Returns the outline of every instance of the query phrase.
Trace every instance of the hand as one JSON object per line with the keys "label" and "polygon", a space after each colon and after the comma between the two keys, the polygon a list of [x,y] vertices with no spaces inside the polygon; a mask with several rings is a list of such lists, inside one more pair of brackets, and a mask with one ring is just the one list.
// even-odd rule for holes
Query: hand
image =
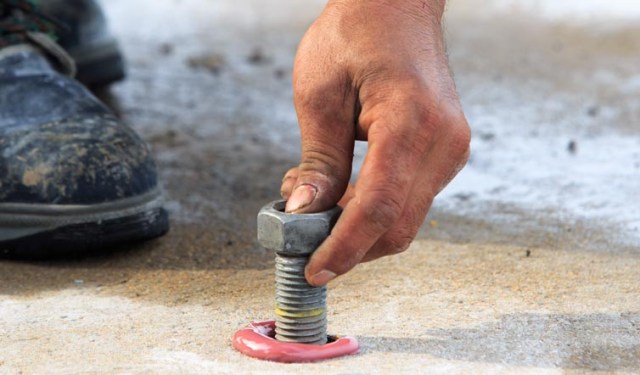
{"label": "hand", "polygon": [[[444,0],[331,0],[301,41],[294,64],[294,100],[302,135],[302,156],[300,165],[286,173],[281,190],[287,201],[286,212],[307,213],[325,210],[339,202],[344,210],[332,233],[313,255],[306,269],[306,279],[313,285],[323,285],[362,262],[404,251],[415,237],[435,197],[467,162],[470,134],[448,67],[441,27]],[[349,185],[355,140],[367,140],[369,147],[355,186]]]}

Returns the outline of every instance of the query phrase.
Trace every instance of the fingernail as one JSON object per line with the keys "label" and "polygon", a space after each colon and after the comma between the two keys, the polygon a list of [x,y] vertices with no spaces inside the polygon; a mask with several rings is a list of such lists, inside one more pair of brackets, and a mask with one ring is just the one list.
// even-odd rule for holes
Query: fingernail
{"label": "fingernail", "polygon": [[297,187],[293,192],[287,202],[285,211],[288,213],[297,211],[311,204],[315,198],[317,193],[317,189],[311,185],[307,184],[304,184]]}
{"label": "fingernail", "polygon": [[331,271],[324,269],[310,277],[312,278],[309,280],[313,285],[317,285],[321,286],[326,284],[337,277],[337,274]]}

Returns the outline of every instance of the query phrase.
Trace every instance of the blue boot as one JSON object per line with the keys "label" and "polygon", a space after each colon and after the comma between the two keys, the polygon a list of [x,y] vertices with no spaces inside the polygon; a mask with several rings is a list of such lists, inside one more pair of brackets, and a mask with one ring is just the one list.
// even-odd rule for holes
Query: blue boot
{"label": "blue boot", "polygon": [[[62,47],[54,41],[57,30],[63,29],[78,50],[90,56],[89,48],[82,48],[83,41],[71,38],[74,32],[71,28],[26,0],[0,0],[0,258],[45,258],[88,252],[158,237],[168,231],[167,215],[163,208],[155,164],[146,145],[132,129],[121,122],[81,84],[71,77],[75,71],[74,61]],[[99,78],[93,83],[105,83],[116,78]],[[93,63],[100,59],[87,59]]]}

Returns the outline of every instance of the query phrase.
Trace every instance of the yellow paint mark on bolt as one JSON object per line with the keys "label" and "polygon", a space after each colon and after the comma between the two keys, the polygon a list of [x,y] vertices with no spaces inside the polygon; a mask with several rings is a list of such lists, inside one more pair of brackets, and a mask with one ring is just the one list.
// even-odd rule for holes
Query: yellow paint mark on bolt
{"label": "yellow paint mark on bolt", "polygon": [[322,315],[326,310],[323,308],[319,308],[307,310],[299,311],[290,311],[284,310],[276,306],[275,313],[278,315],[283,317],[298,318],[302,318],[318,316]]}

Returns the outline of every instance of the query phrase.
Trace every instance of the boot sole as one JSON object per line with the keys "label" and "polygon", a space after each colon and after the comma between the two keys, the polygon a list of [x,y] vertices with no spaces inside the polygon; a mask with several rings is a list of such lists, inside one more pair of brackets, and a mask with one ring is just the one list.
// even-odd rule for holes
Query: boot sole
{"label": "boot sole", "polygon": [[166,233],[169,227],[168,216],[162,206],[163,200],[159,190],[154,190],[142,195],[112,202],[90,205],[65,205],[8,203],[0,204],[0,257],[8,259],[48,259],[73,256],[85,256],[100,252],[106,249],[156,238]]}
{"label": "boot sole", "polygon": [[96,43],[78,48],[68,50],[68,52],[75,62],[77,71],[75,78],[86,86],[97,87],[105,86],[111,83],[121,80],[125,77],[125,66],[124,59],[115,39],[108,39]]}

